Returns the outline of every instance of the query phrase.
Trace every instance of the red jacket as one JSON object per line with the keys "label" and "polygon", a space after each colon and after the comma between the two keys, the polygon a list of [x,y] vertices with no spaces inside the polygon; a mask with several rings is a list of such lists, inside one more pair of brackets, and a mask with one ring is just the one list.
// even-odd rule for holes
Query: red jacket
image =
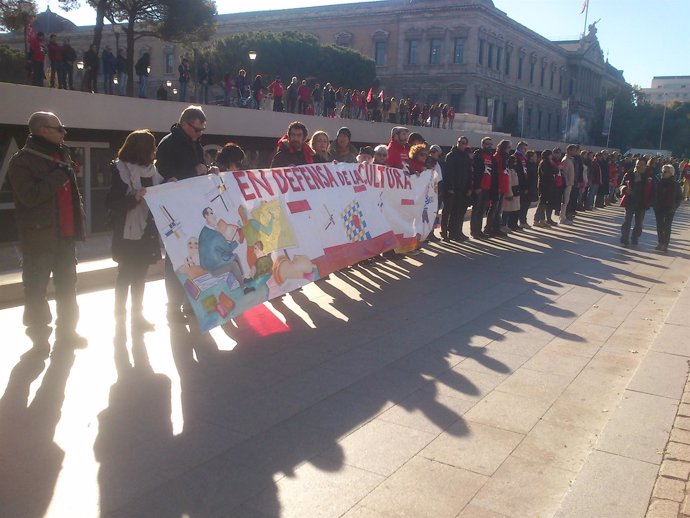
{"label": "red jacket", "polygon": [[46,47],[36,38],[30,39],[30,49],[31,57],[32,61],[37,62],[44,63],[45,59]]}
{"label": "red jacket", "polygon": [[388,150],[388,155],[386,164],[390,167],[401,169],[403,168],[403,161],[409,159],[409,148],[406,144],[404,145],[398,143],[398,142],[391,140],[387,146]]}
{"label": "red jacket", "polygon": [[52,64],[52,62],[58,63],[63,61],[63,50],[62,46],[57,43],[49,42],[48,45],[48,55]]}
{"label": "red jacket", "polygon": [[498,184],[499,194],[503,194],[503,195],[512,193],[510,182],[510,175],[507,168],[507,164],[505,164],[502,156],[497,152],[493,155],[498,165]]}
{"label": "red jacket", "polygon": [[271,91],[274,97],[283,97],[284,91],[284,87],[280,81],[274,80],[273,82],[269,84],[267,88]]}
{"label": "red jacket", "polygon": [[307,85],[301,84],[298,89],[298,99],[303,102],[307,102],[310,100],[311,96],[311,91],[309,87]]}

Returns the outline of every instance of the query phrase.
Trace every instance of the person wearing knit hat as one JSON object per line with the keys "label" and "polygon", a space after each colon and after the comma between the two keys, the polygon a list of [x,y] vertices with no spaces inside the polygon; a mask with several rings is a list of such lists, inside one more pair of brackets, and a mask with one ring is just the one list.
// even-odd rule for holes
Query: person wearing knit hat
{"label": "person wearing knit hat", "polygon": [[342,127],[338,130],[336,138],[331,144],[329,148],[329,153],[335,161],[345,163],[357,163],[357,150],[351,143],[351,132],[349,128],[346,127]]}

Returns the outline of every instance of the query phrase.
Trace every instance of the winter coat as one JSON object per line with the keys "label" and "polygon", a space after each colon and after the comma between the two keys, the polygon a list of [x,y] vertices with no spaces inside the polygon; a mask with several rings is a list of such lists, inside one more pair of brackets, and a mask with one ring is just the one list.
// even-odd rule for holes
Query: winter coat
{"label": "winter coat", "polygon": [[204,163],[204,153],[203,148],[199,140],[195,142],[191,140],[177,124],[171,127],[170,133],[161,139],[157,149],[157,157],[156,166],[160,174],[167,180],[174,177],[178,180],[182,180],[196,176],[195,166]]}
{"label": "winter coat", "polygon": [[492,150],[483,151],[482,149],[477,149],[473,155],[473,189],[487,191],[491,192],[491,199],[498,200],[498,165]]}
{"label": "winter coat", "polygon": [[515,169],[507,168],[506,171],[510,184],[511,192],[503,196],[502,209],[505,212],[512,212],[520,210],[520,198],[519,191],[520,191],[518,174]]}
{"label": "winter coat", "polygon": [[357,149],[351,144],[349,144],[349,148],[347,153],[342,154],[338,154],[337,145],[335,141],[330,144],[328,152],[329,154],[335,161],[343,163],[357,163],[356,157],[358,153]]}
{"label": "winter coat", "polygon": [[110,221],[113,228],[112,251],[113,260],[117,262],[142,262],[146,264],[154,264],[161,258],[159,238],[153,217],[149,210],[147,222],[142,238],[138,240],[124,239],[123,235],[127,212],[136,207],[138,203],[146,203],[143,201],[137,202],[134,194],[127,194],[128,187],[122,180],[117,168],[113,162],[112,167],[111,187],[106,198],[106,206],[110,215]]}
{"label": "winter coat", "polygon": [[673,176],[669,178],[663,178],[657,182],[654,198],[654,211],[674,212],[680,204],[683,198],[680,185]]}
{"label": "winter coat", "polygon": [[[29,136],[24,147],[11,158],[8,168],[8,176],[16,209],[15,216],[19,238],[23,249],[30,248],[52,249],[58,242],[60,234],[58,199],[58,190],[68,182],[71,190],[74,221],[74,239],[84,240],[84,214],[81,196],[78,188],[75,170],[76,166],[72,161],[68,149],[64,146],[55,145],[39,137]],[[39,156],[33,153],[39,153],[45,156]]]}
{"label": "winter coat", "polygon": [[624,175],[622,182],[625,198],[625,207],[634,210],[646,209],[650,207],[654,198],[654,183],[653,172],[649,169],[641,173],[629,172]]}
{"label": "winter coat", "polygon": [[545,160],[541,160],[538,166],[537,172],[538,180],[537,188],[540,199],[550,199],[553,192],[559,190],[555,187],[554,178],[556,171],[550,158]]}
{"label": "winter coat", "polygon": [[533,162],[528,162],[526,167],[526,171],[528,186],[528,199],[530,202],[534,202],[538,201],[538,164]]}
{"label": "winter coat", "polygon": [[463,199],[467,197],[467,192],[472,190],[472,164],[468,150],[462,151],[455,145],[446,156],[446,164],[443,170],[443,184],[446,191],[453,190],[456,196],[461,196]]}

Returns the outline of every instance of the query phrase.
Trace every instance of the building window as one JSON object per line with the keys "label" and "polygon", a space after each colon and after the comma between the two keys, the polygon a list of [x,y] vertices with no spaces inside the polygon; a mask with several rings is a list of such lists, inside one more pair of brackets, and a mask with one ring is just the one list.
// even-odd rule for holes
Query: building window
{"label": "building window", "polygon": [[454,44],[454,58],[453,62],[456,64],[462,64],[464,59],[464,48],[465,40],[462,38],[456,38]]}
{"label": "building window", "polygon": [[499,47],[498,47],[496,51],[496,70],[499,71],[501,70],[501,66],[502,54],[503,49]]}
{"label": "building window", "polygon": [[542,126],[542,116],[543,114],[541,110],[538,110],[537,113],[537,130],[539,135],[541,136]]}
{"label": "building window", "polygon": [[534,77],[535,67],[535,63],[531,62],[530,65],[529,80],[529,84],[534,84]]}
{"label": "building window", "polygon": [[544,88],[545,82],[545,77],[546,67],[544,66],[543,65],[541,69],[540,82],[540,87],[543,88]]}
{"label": "building window", "polygon": [[550,135],[551,135],[552,129],[552,114],[549,112],[547,115],[547,134]]}
{"label": "building window", "polygon": [[489,44],[488,50],[488,54],[487,63],[488,68],[492,68],[493,66],[494,50],[494,46],[493,44]]}
{"label": "building window", "polygon": [[518,80],[522,80],[523,75],[524,57],[522,56],[519,57],[518,68]]}
{"label": "building window", "polygon": [[571,79],[569,83],[569,96],[573,96],[575,91],[575,84],[573,79]]}
{"label": "building window", "polygon": [[175,59],[174,54],[170,53],[166,53],[165,56],[165,74],[172,74],[174,73],[174,69]]}
{"label": "building window", "polygon": [[550,90],[553,91],[554,89],[554,82],[555,74],[554,70],[551,70],[550,77]]}
{"label": "building window", "polygon": [[480,40],[479,43],[478,62],[479,65],[483,65],[484,44],[484,40]]}
{"label": "building window", "polygon": [[441,64],[442,39],[430,39],[430,47],[429,64]]}
{"label": "building window", "polygon": [[419,40],[410,40],[408,47],[408,64],[414,65],[418,63],[418,50]]}
{"label": "building window", "polygon": [[563,75],[561,72],[559,75],[559,84],[558,93],[561,94],[562,94],[563,79]]}
{"label": "building window", "polygon": [[375,62],[377,66],[386,66],[386,42],[375,42]]}
{"label": "building window", "polygon": [[512,56],[510,51],[506,51],[505,66],[505,74],[507,77],[510,73],[511,63],[511,58]]}
{"label": "building window", "polygon": [[481,115],[482,99],[482,97],[480,96],[476,96],[476,104],[475,111],[476,115]]}

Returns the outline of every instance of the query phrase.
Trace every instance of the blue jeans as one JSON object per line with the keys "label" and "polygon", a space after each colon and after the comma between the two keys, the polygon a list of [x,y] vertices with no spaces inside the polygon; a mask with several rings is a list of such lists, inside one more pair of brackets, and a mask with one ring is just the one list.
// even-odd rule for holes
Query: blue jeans
{"label": "blue jeans", "polygon": [[148,79],[149,79],[147,75],[142,75],[140,76],[139,77],[139,91],[138,93],[140,98],[146,98],[146,95],[148,83]]}
{"label": "blue jeans", "polygon": [[118,95],[122,96],[126,95],[126,91],[128,79],[128,75],[124,72],[120,72],[118,75]]}
{"label": "blue jeans", "polygon": [[180,81],[178,94],[179,96],[179,101],[184,102],[187,100],[187,82],[185,81]]}

